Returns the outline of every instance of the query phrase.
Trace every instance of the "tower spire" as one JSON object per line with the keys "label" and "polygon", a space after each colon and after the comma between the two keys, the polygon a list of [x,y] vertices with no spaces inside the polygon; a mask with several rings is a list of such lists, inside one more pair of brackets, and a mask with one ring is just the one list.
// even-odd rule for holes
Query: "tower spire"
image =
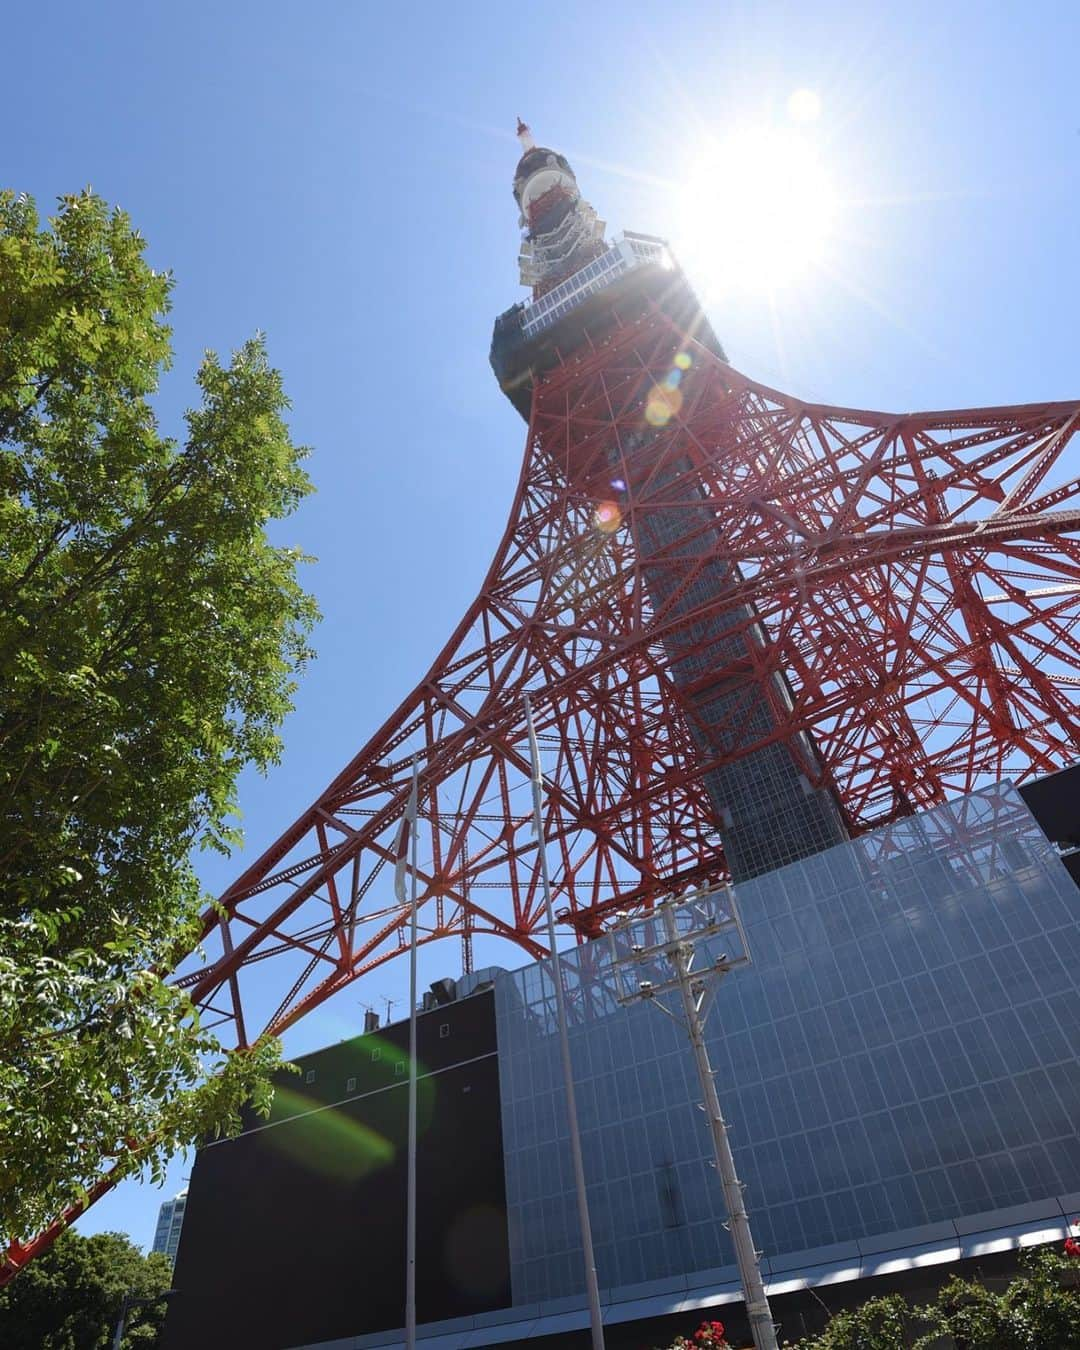
{"label": "tower spire", "polygon": [[534,296],[539,297],[594,259],[605,250],[604,225],[591,205],[582,197],[573,171],[565,156],[547,147],[536,144],[529,125],[518,117],[517,134],[523,151],[515,173],[513,192],[519,207],[522,241],[519,258],[521,284],[533,287]]}

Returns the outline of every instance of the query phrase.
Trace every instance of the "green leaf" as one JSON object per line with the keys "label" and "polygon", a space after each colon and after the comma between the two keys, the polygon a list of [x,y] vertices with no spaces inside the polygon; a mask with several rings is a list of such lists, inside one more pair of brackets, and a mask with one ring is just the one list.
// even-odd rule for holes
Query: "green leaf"
{"label": "green leaf", "polygon": [[145,243],[126,216],[88,191],[62,199],[56,216],[43,228],[31,200],[0,191],[0,689],[0,1223],[8,1236],[28,1238],[116,1159],[125,1171],[160,1170],[167,1156],[214,1130],[233,1130],[248,1097],[262,1102],[278,1049],[270,1043],[227,1061],[185,997],[150,974],[192,947],[205,905],[190,859],[195,846],[227,852],[238,842],[235,781],[245,767],[274,763],[296,678],[312,656],[308,641],[317,611],[297,580],[303,554],[270,542],[266,527],[290,514],[311,488],[284,419],[288,400],[259,337],[225,363],[209,352],[196,374],[197,400],[178,439],[160,431],[151,402],[171,358],[167,324],[172,278],[146,266]]}

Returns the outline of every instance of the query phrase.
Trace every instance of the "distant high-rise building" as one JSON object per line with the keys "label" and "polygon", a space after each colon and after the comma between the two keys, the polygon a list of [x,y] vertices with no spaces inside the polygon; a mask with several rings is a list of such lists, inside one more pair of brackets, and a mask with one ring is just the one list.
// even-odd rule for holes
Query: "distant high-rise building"
{"label": "distant high-rise building", "polygon": [[164,1201],[160,1207],[156,1230],[151,1250],[156,1253],[165,1253],[171,1261],[175,1262],[186,1206],[188,1192],[186,1187],[171,1199]]}

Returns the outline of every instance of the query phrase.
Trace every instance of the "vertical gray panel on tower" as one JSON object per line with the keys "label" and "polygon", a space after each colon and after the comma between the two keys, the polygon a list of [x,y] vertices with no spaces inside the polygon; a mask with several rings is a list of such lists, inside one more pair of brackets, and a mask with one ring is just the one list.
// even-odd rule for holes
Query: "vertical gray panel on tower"
{"label": "vertical gray panel on tower", "polygon": [[[736,880],[748,879],[843,842],[848,836],[836,801],[828,787],[814,786],[811,777],[820,779],[820,765],[811,739],[800,733],[795,744],[778,741],[711,769],[703,779],[717,815],[731,876]],[[742,606],[691,622],[664,640],[674,681],[683,694],[692,735],[704,759],[738,753],[740,747],[768,737],[777,725],[777,708],[791,707],[791,693],[780,673],[763,678],[752,670],[751,645],[765,640],[752,608]],[[714,556],[720,541],[708,499],[694,477],[690,459],[676,459],[650,477],[645,503],[636,493],[636,505],[649,508],[636,513],[635,536],[652,605],[670,621],[713,602],[740,579],[736,570]],[[693,582],[683,590],[685,562],[697,556],[705,557]],[[710,674],[735,664],[742,668],[740,675],[709,681]]]}

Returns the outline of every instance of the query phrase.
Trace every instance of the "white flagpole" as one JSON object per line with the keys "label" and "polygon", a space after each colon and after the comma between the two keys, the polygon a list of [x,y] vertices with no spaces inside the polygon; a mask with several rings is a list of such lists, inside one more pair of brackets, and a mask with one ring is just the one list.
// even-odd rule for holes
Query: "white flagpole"
{"label": "white flagpole", "polygon": [[555,993],[571,1153],[576,1187],[579,1222],[583,1251],[586,1289],[590,1315],[592,1350],[604,1350],[604,1337],[578,1122],[561,968],[558,953],[542,815],[543,778],[529,694],[525,692],[524,703],[531,761],[534,827],[537,837],[542,886],[546,913],[552,976]]}
{"label": "white flagpole", "polygon": [[[418,756],[413,756],[412,785],[403,824],[410,832],[409,850],[411,875],[410,918],[410,1007],[408,1105],[406,1263],[406,1306],[405,1325],[407,1350],[415,1350],[416,1332],[416,1290],[415,1271],[416,1249],[416,1160],[417,1138],[417,894],[418,804]],[[399,904],[405,904],[405,838],[401,839],[401,849],[396,865],[395,888]]]}

